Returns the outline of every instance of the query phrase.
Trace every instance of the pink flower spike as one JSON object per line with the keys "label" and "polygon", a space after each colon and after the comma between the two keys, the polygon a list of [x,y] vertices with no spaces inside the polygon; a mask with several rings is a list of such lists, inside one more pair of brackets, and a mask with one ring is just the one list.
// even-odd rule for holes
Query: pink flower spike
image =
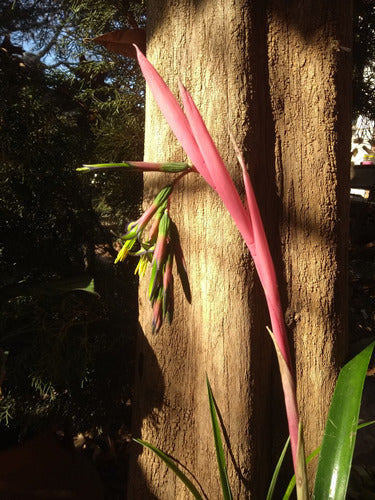
{"label": "pink flower spike", "polygon": [[[205,167],[203,158],[192,132],[188,121],[176,99],[165,82],[156,70],[139,49],[136,45],[134,45],[141,70],[146,81],[161,111],[175,135],[181,145],[192,162],[195,168],[199,171],[204,171],[208,168]],[[213,187],[212,180],[204,176],[205,180]]]}
{"label": "pink flower spike", "polygon": [[208,169],[216,190],[227,208],[249,248],[252,246],[254,241],[249,216],[244,207],[236,188],[222,159],[189,92],[181,85],[180,90],[187,118],[189,122],[190,126]]}
{"label": "pink flower spike", "polygon": [[[198,165],[196,165],[196,169],[200,174],[213,189],[216,190],[214,183],[208,168],[205,162],[203,156],[203,161]],[[179,90],[183,101],[184,103],[184,95],[188,92],[180,80],[178,83]]]}
{"label": "pink flower spike", "polygon": [[265,293],[271,320],[272,328],[277,344],[284,359],[291,371],[291,360],[289,347],[279,293],[275,270],[259,209],[250,178],[245,163],[243,156],[238,147],[231,133],[229,134],[240,165],[242,170],[247,200],[247,206],[254,236],[254,245],[248,248],[252,256]]}
{"label": "pink flower spike", "polygon": [[231,133],[230,137],[242,170],[247,200],[247,204],[254,234],[254,243],[253,248],[248,247],[251,253],[260,279],[264,290],[269,311],[273,333],[267,328],[274,342],[278,358],[284,394],[292,451],[293,462],[297,475],[298,427],[299,423],[298,412],[294,379],[293,379],[290,353],[289,346],[277,283],[275,270],[265,233],[263,224],[251,182],[245,163],[244,159]]}

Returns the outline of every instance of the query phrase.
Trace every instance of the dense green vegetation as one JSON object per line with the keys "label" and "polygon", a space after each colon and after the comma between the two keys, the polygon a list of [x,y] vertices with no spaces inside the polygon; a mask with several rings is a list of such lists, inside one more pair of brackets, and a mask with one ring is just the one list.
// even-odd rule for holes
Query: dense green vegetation
{"label": "dense green vegetation", "polygon": [[[142,183],[141,177],[125,177],[115,172],[93,177],[78,174],[76,170],[82,163],[142,158],[143,144],[143,82],[133,60],[110,55],[97,45],[84,43],[86,39],[141,17],[142,5],[132,10],[126,5],[121,13],[111,2],[31,2],[27,1],[3,2],[0,9],[5,21],[0,32],[0,156],[0,232],[2,236],[0,244],[0,386],[0,430],[9,425],[19,434],[48,425],[80,431],[91,428],[120,428],[128,416],[135,328],[137,324],[136,284],[131,261],[113,268],[114,242],[124,231],[126,223],[138,215]],[[98,295],[81,291],[93,277]],[[31,47],[32,53],[24,53],[24,45]]]}
{"label": "dense green vegetation", "polygon": [[353,119],[357,118],[360,114],[371,120],[375,121],[375,100],[374,102],[375,91],[375,3],[371,0],[354,0],[353,35]]}

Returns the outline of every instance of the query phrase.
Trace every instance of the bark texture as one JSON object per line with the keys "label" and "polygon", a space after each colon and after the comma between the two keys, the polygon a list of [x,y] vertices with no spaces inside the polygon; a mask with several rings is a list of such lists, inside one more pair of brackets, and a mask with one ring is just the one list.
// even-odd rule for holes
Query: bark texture
{"label": "bark texture", "polygon": [[[346,351],[347,337],[347,260],[349,193],[350,130],[351,110],[350,104],[351,46],[351,7],[349,1],[343,9],[342,2],[280,1],[270,1],[268,24],[269,84],[275,128],[275,176],[281,211],[280,229],[284,267],[285,300],[287,325],[294,338],[298,395],[300,412],[305,431],[306,453],[310,453],[319,446],[337,374]],[[310,483],[314,476],[314,466],[310,470]]]}
{"label": "bark texture", "polygon": [[[188,87],[233,177],[241,188],[241,176],[228,137],[228,125],[245,154],[278,270],[284,300],[290,334],[295,341],[299,395],[309,451],[320,438],[329,400],[346,340],[346,270],[349,164],[349,114],[341,117],[339,77],[348,82],[351,76],[340,73],[348,53],[341,53],[339,46],[351,44],[341,39],[340,2],[292,2],[232,0],[148,0],[148,36],[147,55],[177,96],[178,78]],[[174,194],[169,212],[177,224],[187,263],[192,293],[191,305],[184,299],[180,283],[175,282],[175,316],[171,327],[164,326],[156,336],[151,334],[151,311],[147,298],[147,274],[140,286],[140,320],[133,432],[177,458],[199,482],[207,498],[221,498],[205,383],[208,374],[229,443],[228,459],[229,477],[235,498],[264,498],[275,450],[280,451],[285,425],[284,409],[280,401],[278,374],[274,354],[264,326],[269,324],[263,296],[249,253],[229,215],[217,197],[197,174],[189,174]],[[129,499],[189,499],[187,489],[155,456],[134,446],[129,482]],[[146,161],[183,160],[184,155],[151,97],[147,92],[145,156]],[[145,176],[145,206],[169,179],[159,174]],[[310,27],[311,16],[299,12],[307,7],[316,18]]]}

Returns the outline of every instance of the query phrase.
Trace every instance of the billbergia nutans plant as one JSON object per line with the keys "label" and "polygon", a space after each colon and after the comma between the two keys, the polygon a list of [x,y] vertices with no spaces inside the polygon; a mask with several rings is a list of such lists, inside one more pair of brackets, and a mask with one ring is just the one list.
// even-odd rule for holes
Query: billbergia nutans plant
{"label": "billbergia nutans plant", "polygon": [[[147,83],[160,109],[180,144],[191,161],[192,166],[182,163],[159,163],[125,162],[118,164],[85,165],[82,169],[87,171],[109,168],[137,169],[145,171],[180,172],[180,176],[193,172],[199,173],[220,197],[241,234],[251,254],[264,291],[269,311],[273,338],[278,356],[286,407],[293,460],[298,485],[307,483],[300,478],[305,476],[304,458],[298,459],[298,453],[304,457],[302,441],[299,437],[299,422],[294,378],[292,374],[292,364],[275,270],[259,210],[249,175],[244,160],[232,137],[232,140],[242,172],[246,196],[246,201],[242,200],[194,102],[190,94],[180,82],[179,87],[184,111],[162,78],[140,50],[136,47],[138,61]],[[151,206],[138,221],[129,224],[127,234],[122,238],[123,246],[116,260],[122,260],[129,252],[140,256],[141,261],[137,269],[143,272],[148,262],[152,265],[151,280],[149,291],[149,297],[153,307],[153,330],[157,332],[165,318],[171,319],[172,313],[172,262],[175,254],[173,240],[169,231],[169,221],[168,200],[172,193],[172,186],[168,187],[161,191]],[[148,240],[142,241],[142,235],[145,227],[154,216],[156,220],[156,226]],[[138,240],[142,248],[132,253],[133,246]]]}
{"label": "billbergia nutans plant", "polygon": [[[121,262],[130,254],[140,258],[135,272],[144,277],[147,266],[152,267],[148,294],[153,310],[152,332],[157,333],[165,320],[172,321],[173,311],[173,266],[175,262],[186,297],[190,301],[191,297],[186,267],[177,229],[171,217],[169,205],[175,184],[184,176],[192,172],[200,175],[216,192],[231,215],[251,254],[265,294],[272,328],[267,328],[275,346],[282,380],[295,475],[284,497],[288,500],[295,483],[298,499],[308,499],[305,457],[303,447],[302,428],[299,422],[295,385],[289,347],[274,266],[256,199],[244,159],[232,135],[232,141],[242,173],[246,199],[242,200],[191,96],[180,82],[179,88],[184,110],[180,106],[165,82],[139,49],[135,47],[139,64],[148,85],[162,113],[192,164],[180,162],[150,163],[135,161],[89,165],[84,165],[80,170],[84,172],[112,169],[127,171],[158,172],[178,175],[158,193],[150,206],[138,220],[129,224],[125,235],[121,237],[122,246],[115,262]],[[320,457],[313,496],[314,500],[325,498],[340,500],[345,497],[352,459],[364,378],[373,347],[371,345],[347,364],[341,371],[332,401],[322,445],[307,460],[320,452]],[[211,416],[220,476],[224,498],[232,498],[226,470],[226,464],[214,399],[207,379]],[[200,499],[201,495],[195,486],[168,455],[149,443],[136,438],[136,441],[152,450],[175,472],[196,499]],[[272,499],[275,483],[286,449],[286,445],[276,466],[266,500]]]}
{"label": "billbergia nutans plant", "polygon": [[292,373],[291,359],[281,303],[277,282],[275,270],[258,207],[248,172],[242,156],[237,149],[237,155],[242,171],[246,193],[246,203],[243,202],[191,96],[180,82],[179,87],[184,108],[184,112],[162,78],[137,47],[138,60],[143,74],[150,89],[160,109],[178,140],[193,164],[192,168],[198,172],[218,194],[231,215],[241,234],[252,256],[265,293],[271,321],[272,329],[277,349],[285,399],[294,466],[299,485],[305,483],[300,476],[305,475],[304,458],[298,461],[297,450],[304,457],[303,446],[298,442],[299,428],[299,423],[294,380]]}

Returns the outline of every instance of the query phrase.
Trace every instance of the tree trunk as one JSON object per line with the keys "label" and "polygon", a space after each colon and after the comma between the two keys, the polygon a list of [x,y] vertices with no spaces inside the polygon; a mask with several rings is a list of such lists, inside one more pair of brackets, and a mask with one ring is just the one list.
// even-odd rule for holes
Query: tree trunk
{"label": "tree trunk", "polygon": [[[228,136],[228,125],[245,154],[278,272],[291,341],[294,337],[299,399],[309,451],[319,443],[336,375],[345,350],[347,297],[346,264],[348,218],[350,121],[348,91],[350,78],[349,53],[339,46],[349,46],[350,12],[340,14],[340,2],[310,1],[298,2],[231,0],[149,0],[147,22],[148,38],[147,55],[177,96],[177,79],[181,79],[194,98],[236,184],[241,188],[241,176]],[[269,325],[264,297],[248,251],[219,198],[196,173],[187,175],[172,196],[170,214],[178,226],[188,268],[193,301],[189,305],[176,278],[175,285],[175,315],[171,326],[164,325],[158,334],[151,334],[151,309],[147,299],[147,274],[140,286],[140,326],[138,342],[138,372],[136,378],[133,434],[149,441],[180,461],[199,483],[207,498],[221,498],[204,374],[209,377],[227,437],[229,478],[234,498],[264,498],[271,472],[285,437],[285,417],[275,356],[264,326]],[[190,498],[185,487],[153,454],[134,445],[129,478],[129,500]],[[182,160],[184,155],[151,97],[147,92],[145,155],[147,161]],[[159,174],[145,176],[145,207],[169,179]]]}
{"label": "tree trunk", "polygon": [[[351,6],[349,1],[343,9],[341,1],[325,2],[292,2],[276,0],[270,2],[268,39],[269,75],[275,130],[275,159],[274,163],[277,191],[280,201],[280,229],[284,267],[284,290],[287,305],[286,314],[287,325],[294,338],[299,407],[304,427],[304,435],[307,455],[319,446],[337,374],[346,352],[347,338],[348,285],[347,265],[350,177],[351,101]],[[314,466],[310,470],[310,483],[314,476]]]}

